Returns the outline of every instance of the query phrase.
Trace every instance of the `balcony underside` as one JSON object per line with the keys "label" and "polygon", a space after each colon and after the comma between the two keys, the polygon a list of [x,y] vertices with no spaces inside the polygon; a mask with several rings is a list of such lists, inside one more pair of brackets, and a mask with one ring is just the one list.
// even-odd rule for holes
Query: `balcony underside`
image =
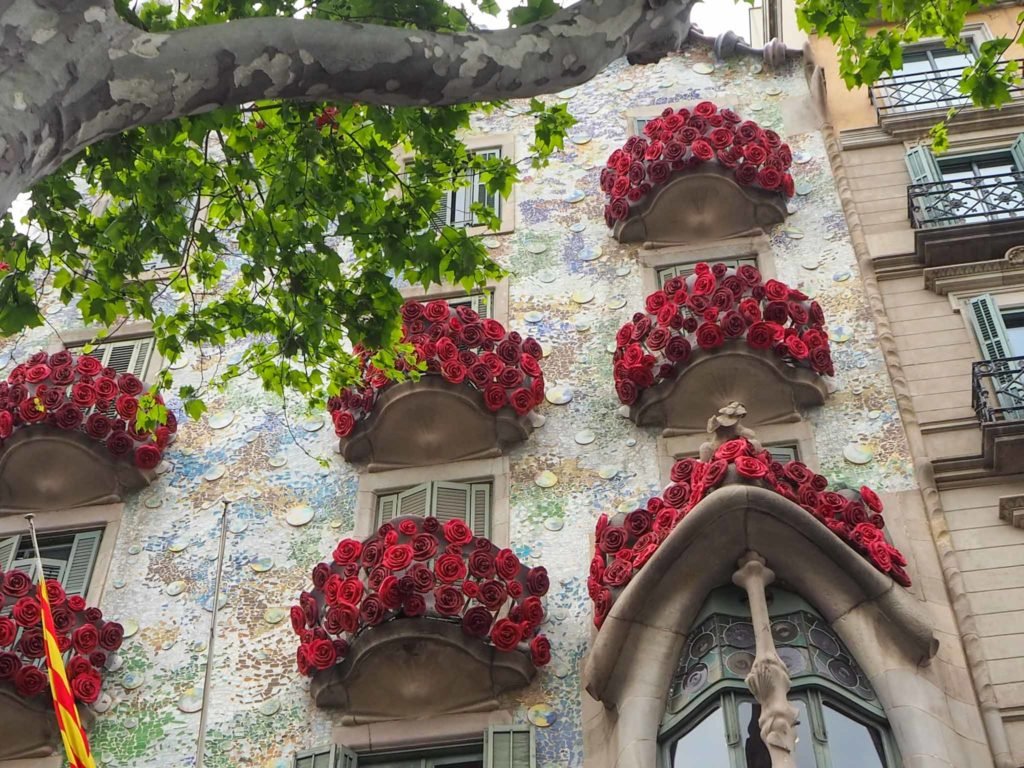
{"label": "balcony underside", "polygon": [[[56,754],[61,743],[49,687],[44,693],[25,699],[6,686],[10,683],[0,685],[0,761],[13,760],[36,760]],[[93,722],[92,710],[86,706],[78,705],[78,712],[83,725],[88,728]],[[26,761],[25,765],[34,764]]]}
{"label": "balcony underside", "polygon": [[956,224],[923,228],[915,231],[915,251],[926,268],[954,265],[1002,259],[1008,249],[1024,242],[1024,215],[1018,217],[968,224]]}

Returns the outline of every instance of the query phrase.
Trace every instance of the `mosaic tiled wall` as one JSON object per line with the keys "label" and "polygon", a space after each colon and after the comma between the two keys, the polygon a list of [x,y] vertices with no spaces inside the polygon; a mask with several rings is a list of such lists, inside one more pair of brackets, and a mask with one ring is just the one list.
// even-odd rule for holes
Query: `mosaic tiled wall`
{"label": "mosaic tiled wall", "polygon": [[[815,296],[825,309],[832,333],[837,387],[826,406],[807,414],[814,428],[821,468],[832,480],[896,491],[911,487],[908,453],[819,133],[787,133],[784,112],[807,93],[801,68],[779,75],[764,74],[751,60],[711,66],[707,53],[693,51],[647,67],[614,66],[592,83],[559,95],[579,121],[565,150],[543,172],[528,171],[516,191],[518,208],[515,234],[487,240],[497,259],[511,271],[509,327],[537,336],[550,351],[543,364],[548,382],[571,390],[571,403],[541,406],[547,423],[511,454],[511,537],[516,551],[528,564],[544,564],[552,574],[548,628],[556,659],[511,704],[522,722],[533,704],[550,704],[553,723],[538,730],[539,766],[582,765],[580,665],[592,630],[585,583],[593,523],[600,512],[630,505],[658,491],[655,431],[637,428],[621,416],[612,385],[610,345],[615,331],[643,301],[636,250],[615,244],[604,224],[597,175],[609,153],[625,139],[627,109],[710,99],[783,134],[795,152],[798,190],[789,220],[769,233],[779,278]],[[322,417],[287,408],[244,378],[210,402],[210,414],[198,423],[184,421],[159,481],[128,503],[101,607],[137,632],[124,644],[121,669],[108,676],[109,706],[91,731],[94,749],[104,767],[195,766],[200,700],[209,636],[223,496],[230,504],[205,753],[205,766],[285,768],[294,749],[330,742],[332,716],[313,707],[304,681],[294,669],[295,642],[285,610],[308,582],[310,569],[352,528],[357,476],[334,452],[335,438]],[[515,133],[521,158],[532,135],[531,120],[514,107],[481,119],[477,129]],[[196,349],[175,377],[192,382],[239,353],[205,357]],[[41,333],[0,345],[0,367],[46,344]],[[46,312],[55,327],[75,327],[74,310],[56,306]],[[558,483],[545,489],[535,482],[544,469],[554,473]]]}

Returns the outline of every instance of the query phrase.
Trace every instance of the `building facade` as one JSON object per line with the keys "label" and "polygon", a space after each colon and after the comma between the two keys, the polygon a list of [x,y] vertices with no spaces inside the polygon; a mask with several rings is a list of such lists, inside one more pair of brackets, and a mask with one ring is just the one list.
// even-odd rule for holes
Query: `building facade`
{"label": "building facade", "polygon": [[[637,766],[1010,766],[1024,761],[1013,725],[1021,655],[1014,629],[1017,577],[1012,399],[989,399],[980,425],[970,397],[1010,378],[1015,368],[985,368],[972,386],[972,362],[1013,356],[1011,217],[985,194],[969,212],[936,205],[946,179],[907,176],[904,140],[840,92],[821,46],[773,71],[754,58],[715,62],[710,51],[688,50],[649,66],[616,65],[588,84],[557,94],[579,121],[550,167],[526,172],[508,200],[485,200],[475,187],[450,195],[438,218],[454,226],[474,226],[466,201],[500,206],[502,230],[480,235],[509,276],[472,296],[442,285],[426,295],[409,287],[411,335],[430,336],[432,324],[500,322],[491,341],[460,338],[449,358],[433,335],[438,374],[338,401],[329,415],[285,406],[243,375],[195,422],[168,400],[179,421],[175,436],[132,435],[126,448],[56,420],[57,401],[20,412],[0,452],[0,569],[29,570],[23,513],[33,511],[50,574],[106,618],[68,619],[73,625],[116,619],[125,633],[102,646],[79,637],[71,655],[92,649],[103,692],[83,710],[99,765],[306,768],[369,766]],[[53,373],[91,332],[50,292],[47,330],[0,342],[10,411],[43,381],[68,388],[104,375],[77,367],[58,382]],[[44,695],[28,696],[12,680],[0,681],[5,766],[58,766]],[[145,326],[129,325],[93,353],[116,380],[150,380],[160,366]],[[525,109],[514,104],[474,122],[471,148],[523,158],[533,130]],[[472,367],[510,340],[524,356],[489,408],[490,373],[471,385]],[[193,383],[242,351],[192,349],[174,378]],[[999,255],[952,247],[956,228],[1009,238]],[[903,201],[913,183],[911,215],[950,225],[912,229]],[[997,328],[977,347],[970,312]],[[988,154],[969,173],[1011,174]],[[916,233],[936,234],[932,259],[918,255]],[[893,113],[902,126],[920,115],[896,103]],[[467,612],[478,605],[490,611],[481,630]],[[442,364],[459,358],[466,381]],[[141,469],[119,454],[142,451]]]}

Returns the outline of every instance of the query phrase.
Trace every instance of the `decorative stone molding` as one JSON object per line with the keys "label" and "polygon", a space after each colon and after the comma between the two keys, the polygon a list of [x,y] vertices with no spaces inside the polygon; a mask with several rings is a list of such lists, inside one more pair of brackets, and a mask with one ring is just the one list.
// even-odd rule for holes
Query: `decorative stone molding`
{"label": "decorative stone molding", "polygon": [[114,460],[105,447],[83,433],[71,432],[43,424],[18,431],[0,446],[0,515],[45,509],[66,509],[122,501],[131,493],[149,485],[155,477],[155,471],[141,469],[133,464]]}
{"label": "decorative stone molding", "polygon": [[[0,760],[37,760],[58,754],[61,742],[52,700],[47,689],[46,695],[25,699],[6,687],[0,686]],[[88,730],[95,720],[91,708],[79,706],[78,711],[83,726]]]}
{"label": "decorative stone molding", "polygon": [[460,626],[425,618],[395,621],[375,628],[356,643],[344,662],[315,677],[309,689],[318,707],[340,709],[344,714],[343,723],[347,725],[360,723],[497,709],[499,695],[528,685],[537,671],[526,654],[500,652],[490,645],[468,642]]}
{"label": "decorative stone molding", "polygon": [[359,422],[349,436],[340,438],[341,455],[351,463],[368,463],[370,471],[377,471],[501,456],[506,447],[524,441],[533,430],[533,417],[529,414],[520,417],[509,406],[493,413],[485,406],[483,393],[462,384],[452,384],[437,376],[426,376],[415,382],[408,381],[390,387],[377,400],[371,417]]}
{"label": "decorative stone molding", "polygon": [[643,393],[630,410],[630,417],[640,426],[663,426],[662,436],[669,437],[703,432],[706,426],[706,413],[715,411],[720,403],[735,401],[750,403],[748,423],[755,425],[795,422],[801,419],[799,408],[823,405],[827,396],[827,385],[821,376],[808,369],[786,365],[771,351],[751,349],[744,341],[728,341],[718,350],[694,352],[687,367],[674,378],[656,385]]}
{"label": "decorative stone molding", "polygon": [[1007,250],[1003,258],[987,261],[978,261],[941,267],[928,268],[924,270],[925,288],[939,295],[966,292],[980,292],[1007,285],[1019,285],[1024,283],[1024,246],[1015,246]]}
{"label": "decorative stone molding", "polygon": [[437,518],[408,515],[391,519],[367,540],[343,539],[327,561],[312,570],[313,586],[291,610],[292,626],[300,641],[296,658],[300,674],[312,676],[311,693],[317,706],[340,708],[347,724],[495,709],[500,694],[529,684],[537,668],[550,662],[550,644],[539,628],[546,615],[541,600],[550,586],[544,567],[525,568],[511,550],[498,548],[485,537],[475,535],[462,520],[452,519],[441,526]]}
{"label": "decorative stone molding", "polygon": [[840,142],[834,126],[828,124],[823,131],[826,150],[858,265],[862,284],[876,328],[876,337],[888,371],[911,453],[914,458],[914,475],[920,489],[937,557],[949,596],[958,634],[962,639],[965,654],[996,768],[1015,768],[1006,732],[987,665],[985,653],[957,559],[928,450],[923,437],[907,378],[888,316],[844,161]]}
{"label": "decorative stone molding", "polygon": [[1024,495],[1010,496],[1000,497],[999,502],[999,518],[1005,522],[1010,523],[1013,527],[1024,529]]}
{"label": "decorative stone molding", "polygon": [[739,185],[731,176],[730,170],[707,164],[696,171],[679,175],[657,190],[635,209],[635,213],[629,220],[617,222],[612,235],[621,243],[653,241],[664,243],[681,243],[717,240],[765,231],[785,220],[787,214],[785,200],[777,193]]}
{"label": "decorative stone molding", "polygon": [[733,583],[746,590],[755,637],[755,658],[746,680],[748,687],[761,707],[758,723],[762,740],[769,750],[772,768],[795,768],[796,729],[799,711],[788,701],[787,695],[790,688],[790,677],[786,666],[777,653],[771,631],[771,623],[766,601],[766,587],[775,581],[774,572],[765,566],[765,561],[755,552],[748,552],[739,561],[739,567],[732,577]]}

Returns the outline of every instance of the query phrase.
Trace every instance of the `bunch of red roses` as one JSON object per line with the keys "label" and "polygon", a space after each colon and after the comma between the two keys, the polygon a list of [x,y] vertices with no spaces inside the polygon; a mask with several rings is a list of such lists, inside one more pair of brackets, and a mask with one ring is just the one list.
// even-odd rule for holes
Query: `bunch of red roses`
{"label": "bunch of red roses", "polygon": [[821,307],[802,293],[776,280],[763,281],[759,271],[748,264],[732,270],[723,264],[697,263],[694,273],[686,278],[675,277],[667,281],[664,288],[646,297],[646,313],[638,313],[617,332],[614,359],[614,379],[619,400],[628,405],[633,404],[644,389],[675,376],[677,371],[688,363],[693,349],[714,350],[730,340],[744,339],[750,348],[770,350],[792,365],[807,367],[820,374],[835,375]]}
{"label": "bunch of red roses", "polygon": [[594,623],[600,628],[616,597],[691,509],[718,487],[736,482],[756,485],[775,491],[800,506],[868,560],[876,568],[904,586],[911,586],[904,556],[885,539],[883,532],[882,502],[871,488],[828,490],[829,481],[799,461],[777,462],[767,450],[758,452],[748,439],[738,438],[719,445],[709,463],[689,458],[676,461],[671,471],[672,484],[665,488],[661,496],[649,499],[645,507],[610,519],[603,513],[596,525],[596,550],[589,569],[588,592],[595,605]]}
{"label": "bunch of red roses", "polygon": [[600,184],[609,201],[605,208],[605,220],[609,227],[630,216],[632,204],[639,203],[657,186],[669,180],[675,172],[688,170],[707,162],[717,161],[720,166],[732,170],[738,183],[745,186],[754,185],[792,197],[795,191],[792,176],[787,172],[792,162],[791,150],[774,131],[763,129],[752,121],[743,121],[731,108],[720,109],[710,101],[698,103],[692,110],[666,108],[660,117],[647,122],[643,130],[645,137],[633,136],[610,155],[601,173]]}
{"label": "bunch of red roses", "polygon": [[[100,609],[86,606],[84,599],[76,595],[66,595],[59,581],[46,580],[47,598],[51,604],[58,645],[62,652],[73,651],[73,655],[65,663],[72,693],[78,701],[88,704],[94,703],[100,694],[102,672],[107,662],[108,654],[119,649],[123,641],[124,629],[119,623],[104,620]],[[19,696],[30,698],[49,688],[45,666],[36,666],[35,662],[45,658],[40,602],[35,595],[37,590],[29,576],[19,569],[0,574],[0,619],[0,685],[13,686]]]}
{"label": "bunch of red roses", "polygon": [[340,662],[349,652],[349,642],[363,630],[400,617],[426,617],[460,623],[465,635],[485,641],[504,653],[528,647],[536,667],[550,662],[550,643],[538,628],[546,615],[541,600],[550,587],[544,567],[525,568],[510,549],[499,549],[486,538],[477,536],[461,519],[442,523],[435,517],[402,516],[384,525],[368,540],[343,539],[334,550],[331,563],[320,563],[312,570],[313,590],[301,593],[299,604],[291,608],[291,624],[301,640],[297,653],[298,671],[307,676]]}
{"label": "bunch of red roses", "polygon": [[66,350],[49,355],[43,351],[32,355],[26,363],[17,365],[0,385],[0,445],[19,427],[45,422],[66,431],[79,431],[104,444],[113,458],[131,457],[141,469],[153,469],[160,463],[163,450],[177,429],[176,417],[168,410],[166,423],[153,432],[136,430],[136,417],[145,385],[132,373],[118,373],[114,368],[104,368],[99,361],[88,355],[76,356]]}
{"label": "bunch of red roses", "polygon": [[[426,364],[426,373],[439,375],[452,384],[467,384],[482,392],[485,405],[492,413],[510,405],[520,417],[544,400],[544,379],[539,364],[542,354],[540,344],[531,337],[523,338],[517,331],[506,332],[501,323],[489,318],[482,318],[473,308],[463,305],[452,307],[444,300],[434,300],[425,304],[411,299],[402,306],[403,330],[402,342],[413,345],[415,360],[398,359],[395,366],[401,371],[416,370],[421,362]],[[349,436],[358,421],[368,416],[380,394],[394,382],[371,363],[371,351],[357,348],[362,368],[362,383],[330,399],[328,404],[337,434],[341,437]]]}

